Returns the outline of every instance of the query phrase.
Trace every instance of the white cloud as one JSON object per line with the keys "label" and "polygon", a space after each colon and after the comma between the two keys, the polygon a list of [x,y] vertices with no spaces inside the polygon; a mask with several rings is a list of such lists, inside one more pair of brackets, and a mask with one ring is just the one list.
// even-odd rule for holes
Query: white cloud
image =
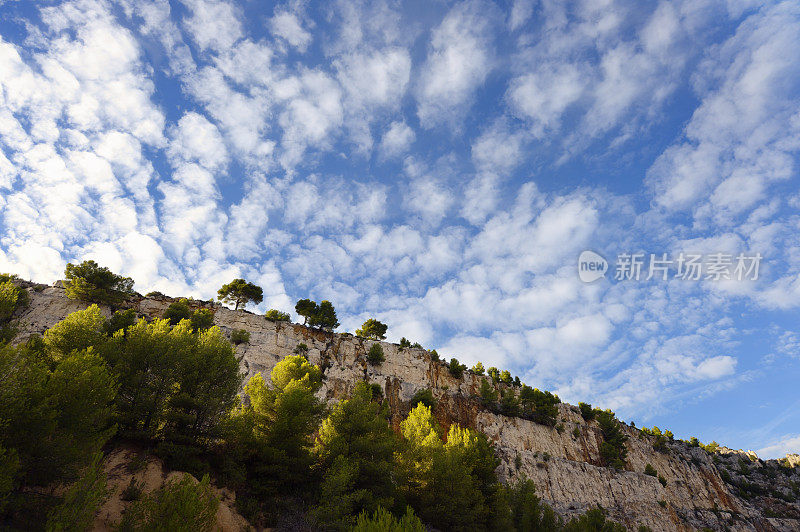
{"label": "white cloud", "polygon": [[400,121],[395,121],[389,127],[383,135],[380,146],[380,152],[383,158],[389,158],[396,157],[406,153],[414,141],[415,137],[414,131],[404,122]]}
{"label": "white cloud", "polygon": [[221,135],[216,127],[200,114],[193,112],[189,112],[182,117],[171,133],[172,140],[167,151],[173,158],[190,162],[197,162],[201,165],[211,170],[224,169],[228,161],[228,154]]}
{"label": "white cloud", "polygon": [[270,25],[272,33],[282,38],[292,46],[296,48],[301,52],[305,52],[307,48],[312,41],[312,35],[302,27],[302,24],[295,14],[287,11],[278,11],[270,20]]}
{"label": "white cloud", "polygon": [[791,434],[783,437],[777,441],[758,450],[757,451],[758,456],[765,459],[774,458],[781,458],[789,454],[800,454],[800,434]]}
{"label": "white cloud", "polygon": [[242,26],[233,6],[225,0],[182,0],[193,15],[184,23],[192,35],[198,47],[202,50],[210,49],[216,51],[223,50],[229,48],[239,39],[243,36]]}
{"label": "white cloud", "polygon": [[424,127],[430,127],[442,123],[459,123],[457,113],[461,112],[472,103],[475,91],[483,84],[493,67],[491,35],[490,30],[493,13],[492,6],[478,1],[472,1],[454,6],[431,35],[431,47],[425,64],[422,68],[416,93],[419,120]]}

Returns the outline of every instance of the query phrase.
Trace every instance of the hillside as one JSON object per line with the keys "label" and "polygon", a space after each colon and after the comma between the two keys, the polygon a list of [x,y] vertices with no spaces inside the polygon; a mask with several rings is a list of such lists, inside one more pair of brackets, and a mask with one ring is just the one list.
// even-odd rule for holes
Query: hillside
{"label": "hillside", "polygon": [[[604,436],[597,420],[586,421],[577,406],[558,403],[557,424],[551,427],[526,419],[502,415],[485,408],[479,399],[482,378],[466,370],[461,378],[453,377],[444,362],[433,359],[427,350],[382,342],[386,360],[377,366],[367,363],[366,354],[373,342],[345,333],[330,333],[287,322],[273,322],[247,311],[234,311],[210,302],[191,301],[192,305],[214,309],[214,321],[228,336],[233,330],[243,329],[250,333],[249,342],[236,346],[247,379],[259,372],[268,373],[280,359],[292,354],[300,343],[308,346],[308,360],[324,369],[324,380],[318,395],[330,402],[347,397],[360,380],[380,385],[390,405],[393,425],[397,426],[411,409],[410,401],[416,392],[429,388],[437,401],[434,414],[445,428],[454,422],[481,431],[491,439],[502,462],[497,471],[501,479],[510,480],[524,474],[535,482],[539,495],[562,516],[576,515],[600,503],[612,518],[635,530],[642,524],[654,530],[800,530],[800,469],[796,455],[784,461],[761,460],[750,454],[721,448],[715,454],[681,441],[654,437],[622,422],[620,427],[626,436],[627,457],[623,470],[603,466],[600,449]],[[18,317],[18,342],[33,334],[41,334],[74,311],[86,308],[87,304],[67,298],[63,287],[24,283],[29,287],[30,304]],[[124,304],[146,318],[160,317],[173,299],[164,296],[148,297],[135,296]],[[657,477],[643,473],[648,463],[657,471]],[[101,309],[110,316],[110,308]]]}

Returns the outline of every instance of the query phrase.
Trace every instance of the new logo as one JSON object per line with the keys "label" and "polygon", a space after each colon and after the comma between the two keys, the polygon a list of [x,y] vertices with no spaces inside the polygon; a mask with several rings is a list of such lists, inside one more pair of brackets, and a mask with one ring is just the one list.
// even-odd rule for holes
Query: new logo
{"label": "new logo", "polygon": [[578,260],[578,272],[580,280],[586,283],[590,283],[605,276],[608,269],[608,262],[600,255],[592,251],[586,250],[581,253]]}

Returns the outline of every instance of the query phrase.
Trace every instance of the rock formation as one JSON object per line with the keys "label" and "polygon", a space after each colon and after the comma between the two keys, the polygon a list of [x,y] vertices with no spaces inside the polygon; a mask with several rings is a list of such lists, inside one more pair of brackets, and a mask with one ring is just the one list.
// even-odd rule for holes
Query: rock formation
{"label": "rock formation", "polygon": [[[397,425],[410,410],[410,401],[416,391],[429,387],[437,400],[435,414],[444,427],[457,423],[478,429],[491,438],[502,461],[498,473],[504,481],[525,474],[534,481],[541,497],[563,516],[576,515],[599,503],[609,511],[610,517],[635,530],[642,524],[654,530],[800,530],[800,470],[796,454],[784,460],[760,460],[752,454],[722,448],[715,455],[681,441],[668,441],[656,451],[653,437],[623,423],[628,453],[625,471],[602,467],[599,450],[603,438],[596,421],[585,422],[576,406],[560,403],[556,428],[542,425],[523,419],[499,415],[483,409],[477,398],[481,378],[467,371],[460,380],[452,376],[443,362],[432,359],[427,350],[382,342],[386,361],[376,367],[367,363],[366,354],[373,342],[348,334],[329,333],[286,322],[272,322],[257,314],[227,309],[211,302],[190,301],[193,306],[213,308],[216,324],[229,335],[236,328],[250,332],[250,342],[237,347],[247,379],[259,371],[267,374],[277,362],[305,343],[309,360],[324,369],[325,381],[319,393],[330,402],[348,395],[357,382],[364,379],[381,385]],[[33,334],[40,334],[72,312],[85,308],[88,304],[66,298],[63,287],[28,284],[32,304],[19,315],[18,342]],[[126,304],[146,318],[160,317],[173,299],[161,296],[134,297]],[[643,472],[649,463],[667,483]]]}

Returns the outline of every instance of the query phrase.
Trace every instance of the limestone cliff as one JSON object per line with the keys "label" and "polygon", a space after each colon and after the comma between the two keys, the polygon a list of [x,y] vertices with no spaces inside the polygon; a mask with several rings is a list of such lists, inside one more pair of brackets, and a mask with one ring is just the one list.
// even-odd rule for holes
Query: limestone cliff
{"label": "limestone cliff", "polygon": [[[215,323],[228,334],[236,328],[250,332],[250,343],[238,345],[242,368],[248,378],[258,372],[268,373],[280,359],[292,353],[301,342],[308,346],[308,359],[324,368],[325,380],[320,393],[331,402],[348,395],[357,382],[364,379],[381,385],[390,404],[395,425],[409,412],[412,395],[421,388],[430,388],[437,399],[436,415],[442,424],[460,423],[482,431],[493,440],[502,462],[498,472],[504,480],[524,474],[535,481],[539,494],[562,515],[573,515],[599,503],[608,510],[611,516],[634,530],[642,524],[654,530],[800,530],[800,468],[786,462],[754,460],[749,455],[725,450],[714,455],[680,441],[670,441],[659,451],[654,450],[654,439],[631,426],[621,425],[627,436],[628,460],[623,472],[599,466],[602,436],[596,421],[585,422],[576,407],[560,403],[557,429],[522,419],[498,415],[483,409],[476,398],[481,378],[466,371],[462,379],[453,378],[443,363],[431,359],[428,351],[382,342],[386,360],[379,367],[367,364],[366,353],[373,342],[345,334],[328,333],[289,323],[274,323],[250,312],[230,310],[212,303],[195,301],[191,304],[215,309]],[[19,315],[18,341],[35,333],[40,334],[72,312],[88,306],[84,303],[67,299],[62,287],[29,284],[32,304]],[[147,318],[160,317],[173,299],[162,296],[148,298],[137,296],[125,304]],[[644,474],[645,464],[651,464],[666,481]]]}

